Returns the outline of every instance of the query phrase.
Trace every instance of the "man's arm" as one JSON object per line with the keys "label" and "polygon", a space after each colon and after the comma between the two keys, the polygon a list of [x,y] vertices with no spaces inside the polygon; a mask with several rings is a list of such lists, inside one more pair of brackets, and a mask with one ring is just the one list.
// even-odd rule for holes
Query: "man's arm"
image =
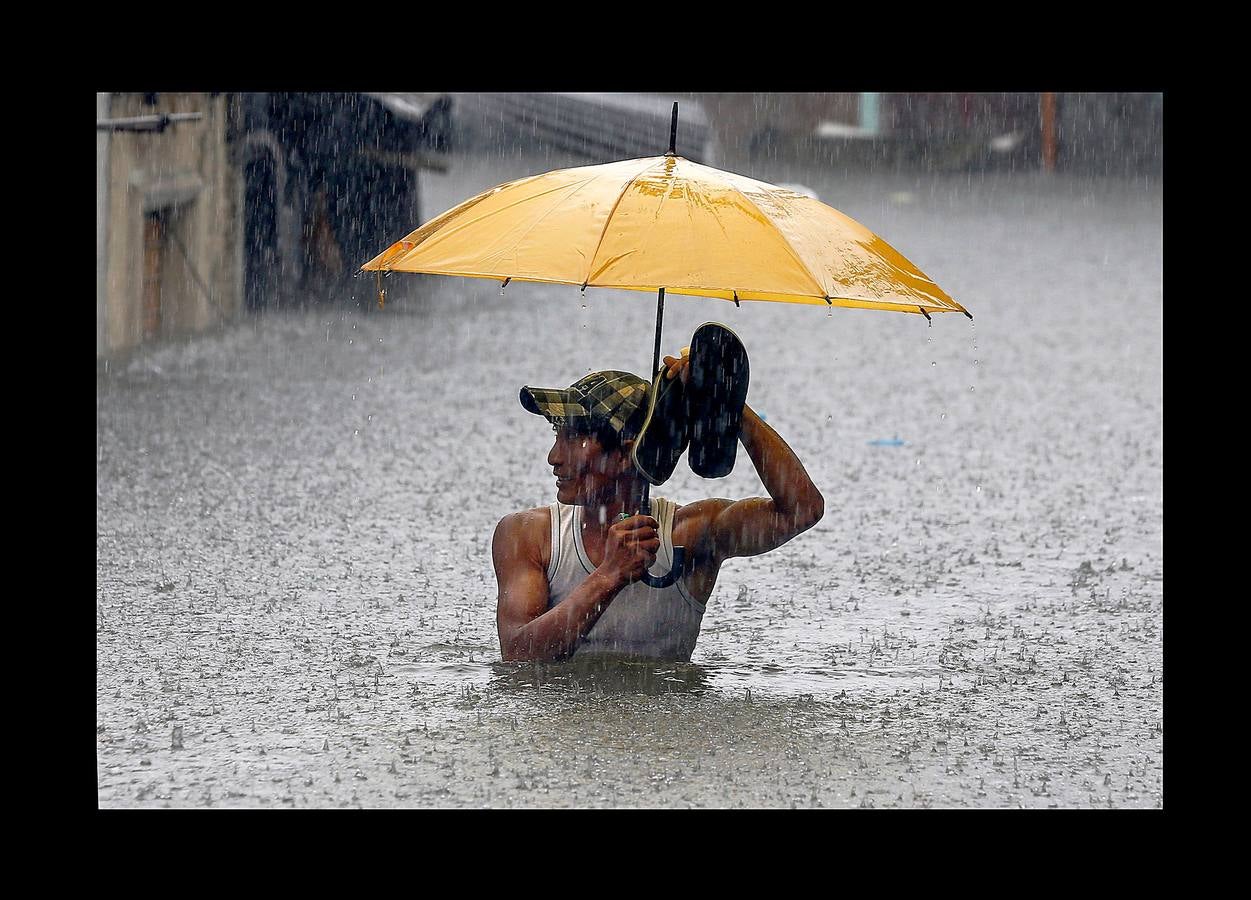
{"label": "man's arm", "polygon": [[774,549],[816,524],[824,516],[824,499],[792,450],[781,437],[745,403],[740,437],[769,496],[743,499],[735,502],[707,501],[719,506],[713,508],[711,521],[703,542],[705,551],[718,561],[728,558],[758,555]]}
{"label": "man's arm", "polygon": [[[723,559],[761,554],[776,548],[816,524],[824,516],[824,499],[789,445],[745,403],[739,438],[746,449],[770,498],[750,498],[734,502],[723,499],[710,499],[683,506],[684,517],[709,524],[696,526],[700,534],[695,549],[687,564],[690,569],[697,568],[697,561],[712,561],[714,572]],[[687,386],[690,379],[689,348],[684,348],[677,357],[664,356],[668,378],[680,377]]]}
{"label": "man's arm", "polygon": [[497,626],[503,660],[554,660],[569,656],[619,592],[654,562],[659,543],[656,519],[639,515],[613,525],[607,536],[603,563],[560,603],[548,610],[549,590],[538,539],[551,521],[541,521],[543,510],[508,515],[498,523],[493,539],[492,551],[499,590],[497,605]]}

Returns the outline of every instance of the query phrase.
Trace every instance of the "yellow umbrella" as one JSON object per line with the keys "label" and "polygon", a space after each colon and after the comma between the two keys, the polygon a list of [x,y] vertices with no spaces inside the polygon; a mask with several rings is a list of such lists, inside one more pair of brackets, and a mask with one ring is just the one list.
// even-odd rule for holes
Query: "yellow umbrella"
{"label": "yellow umbrella", "polygon": [[558,170],[505,183],[461,203],[399,240],[361,267],[371,271],[424,273],[673,293],[743,301],[756,300],[877,309],[923,314],[967,311],[885,241],[854,220],[808,196],[671,155]]}
{"label": "yellow umbrella", "polygon": [[[366,271],[422,273],[552,283],[658,292],[657,322],[651,374],[659,369],[664,293],[713,297],[734,301],[768,301],[866,308],[923,314],[967,311],[889,244],[855,221],[819,201],[790,190],[689,161],[676,155],[677,103],[673,106],[669,152],[663,156],[558,170],[515,180],[472,197],[416,229],[362,266]],[[643,579],[659,587],[671,582],[681,568],[675,547],[674,569],[666,580]]]}

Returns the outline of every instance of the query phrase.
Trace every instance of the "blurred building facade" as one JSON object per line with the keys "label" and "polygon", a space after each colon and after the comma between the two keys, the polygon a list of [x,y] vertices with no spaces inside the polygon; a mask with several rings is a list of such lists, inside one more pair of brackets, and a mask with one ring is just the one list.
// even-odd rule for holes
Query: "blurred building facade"
{"label": "blurred building facade", "polygon": [[693,98],[701,104],[721,146],[742,154],[793,155],[844,164],[862,163],[941,171],[999,168],[1033,171],[1051,166],[1056,170],[1108,174],[1163,173],[1163,92],[1041,93],[1032,92],[736,93],[698,92],[672,95]]}
{"label": "blurred building facade", "polygon": [[340,298],[359,265],[420,222],[420,171],[444,168],[450,132],[451,99],[444,94],[284,93],[97,93],[97,360],[116,358],[144,343],[204,332],[244,312]]}
{"label": "blurred building facade", "polygon": [[[231,162],[226,135],[228,97],[222,94],[165,93],[159,94],[97,94],[97,359],[119,355],[146,341],[204,330],[233,315],[239,307],[240,252],[235,224],[239,215],[237,172]],[[195,115],[199,119],[170,123],[163,117]],[[102,127],[100,122],[128,124]]]}

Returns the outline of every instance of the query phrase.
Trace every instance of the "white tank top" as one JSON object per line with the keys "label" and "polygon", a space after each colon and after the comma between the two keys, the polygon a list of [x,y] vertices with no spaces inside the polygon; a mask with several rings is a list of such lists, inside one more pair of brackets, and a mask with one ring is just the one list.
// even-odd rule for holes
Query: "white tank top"
{"label": "white tank top", "polygon": [[[574,654],[613,653],[672,660],[689,661],[697,640],[705,607],[690,596],[681,578],[668,588],[656,589],[639,582],[632,583],[619,592],[575,649]],[[550,608],[561,602],[594,571],[581,538],[582,507],[565,505],[558,502],[551,505],[551,558],[547,571]],[[664,498],[652,498],[652,515],[658,520],[661,545],[656,562],[649,571],[658,576],[670,571],[672,566],[672,531],[674,514],[677,504]]]}

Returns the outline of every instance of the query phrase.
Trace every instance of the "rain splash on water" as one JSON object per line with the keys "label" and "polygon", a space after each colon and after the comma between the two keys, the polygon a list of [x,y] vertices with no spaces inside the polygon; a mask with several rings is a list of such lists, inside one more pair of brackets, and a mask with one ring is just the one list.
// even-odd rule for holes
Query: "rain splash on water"
{"label": "rain splash on water", "polygon": [[[549,431],[516,403],[520,384],[567,384],[593,367],[644,372],[650,360],[655,304],[645,293],[600,291],[591,316],[576,287],[484,281],[395,276],[384,308],[320,307],[276,313],[188,342],[147,347],[97,381],[97,773],[101,806],[1157,806],[1162,800],[1162,313],[1142,314],[1142,296],[1158,296],[1162,193],[1116,182],[1006,177],[972,186],[960,175],[920,192],[913,176],[814,169],[763,154],[750,176],[810,185],[825,201],[873,228],[884,197],[910,196],[890,207],[890,240],[977,315],[984,349],[966,319],[826,310],[831,326],[815,326],[818,308],[673,297],[666,302],[664,353],[673,353],[708,319],[733,326],[752,355],[751,405],[790,443],[826,497],[825,520],[774,553],[724,565],[690,664],[607,661],[528,665],[499,663],[490,537],[501,515],[550,502]],[[470,153],[445,175],[425,177],[426,208],[435,212],[497,182],[580,160]],[[684,464],[657,493],[681,501],[760,494],[759,480],[742,454],[732,475],[709,483]],[[998,224],[1028,206],[1011,232]]]}

